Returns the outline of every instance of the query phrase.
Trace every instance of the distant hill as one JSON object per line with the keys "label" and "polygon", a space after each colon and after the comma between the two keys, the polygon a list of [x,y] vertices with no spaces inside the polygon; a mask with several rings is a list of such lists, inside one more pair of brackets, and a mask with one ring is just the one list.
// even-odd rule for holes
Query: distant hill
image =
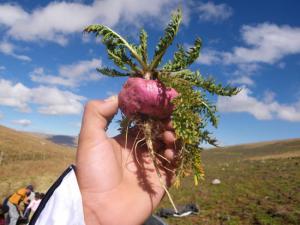
{"label": "distant hill", "polygon": [[211,149],[203,151],[202,156],[204,159],[217,161],[222,162],[234,161],[239,160],[259,160],[277,158],[300,157],[300,138],[296,139],[279,140],[262,142],[245,144],[238,145],[225,147]]}
{"label": "distant hill", "polygon": [[51,141],[57,144],[63,145],[71,147],[77,147],[77,144],[78,138],[73,136],[59,135],[53,135],[49,137],[48,136],[47,140]]}
{"label": "distant hill", "polygon": [[73,147],[73,148],[77,147],[78,139],[79,138],[75,136],[61,135],[55,135],[40,133],[33,133],[29,132],[29,134],[34,134],[32,135],[37,136],[48,140],[52,142],[57,144],[62,145],[69,147]]}

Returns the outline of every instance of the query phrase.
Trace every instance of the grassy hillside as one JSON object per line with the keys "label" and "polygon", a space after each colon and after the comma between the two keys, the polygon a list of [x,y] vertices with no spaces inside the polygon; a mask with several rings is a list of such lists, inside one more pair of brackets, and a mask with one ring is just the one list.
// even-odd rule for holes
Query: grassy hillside
{"label": "grassy hillside", "polygon": [[[193,186],[193,181],[189,178],[183,180],[182,187],[178,190],[172,187],[171,192],[177,205],[183,205],[189,203],[197,203],[200,209],[199,215],[182,218],[172,218],[165,220],[171,225],[248,225],[252,224],[259,225],[277,225],[300,224],[300,139],[250,144],[207,150],[203,151],[202,156],[206,172],[206,179],[197,187]],[[19,132],[0,126],[0,194],[1,198],[18,188],[29,183],[34,184],[38,191],[46,191],[68,165],[75,162],[75,149],[55,144],[44,137],[37,135]],[[167,198],[165,198],[159,207],[171,208]],[[210,184],[214,178],[220,179],[222,184],[216,185]]]}
{"label": "grassy hillside", "polygon": [[35,184],[37,191],[46,191],[53,182],[70,163],[74,163],[75,157],[75,149],[70,148],[55,144],[52,142],[32,134],[15,131],[6,127],[0,126],[0,198],[4,197],[16,189],[30,183]]}
{"label": "grassy hillside", "polygon": [[[292,140],[243,145],[209,150],[204,151],[202,156],[206,171],[206,179],[196,188],[191,179],[185,179],[182,188],[178,190],[172,188],[172,193],[178,205],[183,205],[187,203],[198,203],[200,210],[199,215],[183,218],[185,219],[174,218],[166,220],[170,225],[200,225],[209,224],[213,225],[224,224],[233,225],[238,224],[245,225],[249,224],[264,225],[275,225],[300,224],[300,139]],[[221,179],[221,184],[215,186],[211,183],[214,178]],[[161,207],[172,207],[165,198]]]}

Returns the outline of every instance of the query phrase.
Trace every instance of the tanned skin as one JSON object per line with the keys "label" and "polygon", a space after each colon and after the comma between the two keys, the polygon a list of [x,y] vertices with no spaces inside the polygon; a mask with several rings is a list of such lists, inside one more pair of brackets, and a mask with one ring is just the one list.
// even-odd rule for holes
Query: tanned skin
{"label": "tanned skin", "polygon": [[[146,146],[141,139],[144,138],[134,129],[130,129],[127,135],[120,135],[113,138],[109,138],[106,133],[106,129],[109,123],[118,110],[118,98],[114,96],[105,100],[96,100],[88,102],[85,108],[79,140],[76,163],[77,168],[76,173],[82,197],[85,221],[86,225],[141,225],[151,214],[158,205],[165,193],[160,183],[152,161]],[[160,154],[161,162],[160,172],[162,176],[161,178],[167,187],[170,185],[174,176],[173,172],[176,167],[176,154],[175,135],[169,119],[164,122],[164,130],[161,134],[161,143],[156,143],[157,154]],[[136,148],[134,144],[139,141]]]}

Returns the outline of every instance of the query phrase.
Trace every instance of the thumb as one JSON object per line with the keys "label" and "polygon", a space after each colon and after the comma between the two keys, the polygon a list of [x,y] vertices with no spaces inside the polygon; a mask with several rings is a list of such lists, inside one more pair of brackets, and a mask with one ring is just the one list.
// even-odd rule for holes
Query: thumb
{"label": "thumb", "polygon": [[106,134],[105,130],[109,123],[117,112],[118,108],[118,97],[116,96],[111,96],[110,98],[103,100],[94,100],[90,101],[86,104],[83,116],[81,129],[80,134],[80,139],[82,138],[86,139],[87,138],[89,139],[93,137],[97,137],[98,140],[102,139],[107,137]]}

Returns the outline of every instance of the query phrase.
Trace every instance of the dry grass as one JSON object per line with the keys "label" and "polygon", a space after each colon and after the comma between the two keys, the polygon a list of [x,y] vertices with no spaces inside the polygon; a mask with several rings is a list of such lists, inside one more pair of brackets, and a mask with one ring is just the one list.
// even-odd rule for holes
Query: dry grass
{"label": "dry grass", "polygon": [[[200,208],[199,215],[182,218],[171,218],[166,221],[171,225],[246,225],[270,225],[300,224],[300,139],[268,142],[215,149],[204,151],[202,156],[207,178],[197,188],[193,184],[193,180],[189,178],[183,180],[181,189],[172,188],[171,191],[176,204],[181,205],[193,202],[198,204]],[[20,187],[32,182],[38,191],[46,191],[68,165],[75,162],[75,149],[69,148],[54,144],[38,136],[14,131],[0,126],[0,197],[3,197]],[[166,197],[160,206],[172,208]],[[211,181],[216,178],[221,179],[221,184],[212,186]]]}
{"label": "dry grass", "polygon": [[[276,141],[235,146],[204,151],[202,155],[206,173],[206,178],[198,187],[194,187],[192,178],[183,179],[182,188],[177,190],[172,188],[171,192],[175,198],[175,204],[182,205],[189,203],[197,203],[200,208],[200,214],[182,219],[176,218],[167,219],[167,223],[171,225],[265,225],[296,225],[300,224],[300,139],[292,139],[294,140]],[[160,207],[171,207],[166,197]],[[221,179],[221,184],[213,185],[211,181],[216,178]]]}
{"label": "dry grass", "polygon": [[0,197],[1,199],[21,187],[30,183],[35,185],[37,191],[45,192],[67,166],[75,162],[75,149],[57,145],[40,137],[26,133],[15,131],[2,126],[0,126]]}

